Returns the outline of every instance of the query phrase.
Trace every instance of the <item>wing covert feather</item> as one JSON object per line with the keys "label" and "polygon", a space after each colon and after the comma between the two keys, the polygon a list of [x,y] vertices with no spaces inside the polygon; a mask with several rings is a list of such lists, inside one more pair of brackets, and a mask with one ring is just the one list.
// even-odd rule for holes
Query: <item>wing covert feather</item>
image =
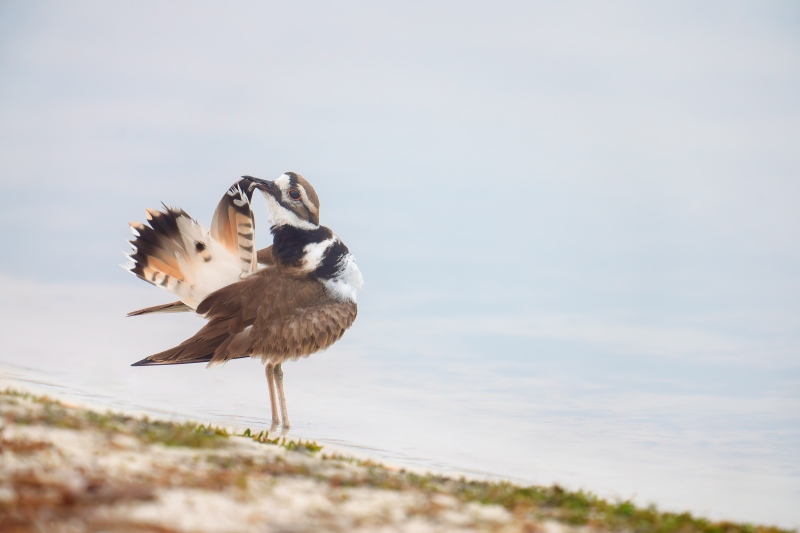
{"label": "wing covert feather", "polygon": [[329,297],[320,281],[304,278],[285,278],[276,268],[265,268],[238,282],[215,291],[200,303],[196,310],[210,321],[192,337],[177,347],[146,358],[152,364],[172,364],[209,361],[209,366],[244,356],[259,357],[264,361],[278,362],[305,356],[328,347],[341,337],[354,321],[357,313],[356,303],[340,302]]}

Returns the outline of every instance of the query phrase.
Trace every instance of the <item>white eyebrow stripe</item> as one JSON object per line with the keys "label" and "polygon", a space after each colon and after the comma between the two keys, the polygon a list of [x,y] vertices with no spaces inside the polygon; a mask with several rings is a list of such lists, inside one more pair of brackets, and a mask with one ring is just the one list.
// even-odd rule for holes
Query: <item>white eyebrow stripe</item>
{"label": "white eyebrow stripe", "polygon": [[304,187],[298,183],[297,189],[301,195],[301,200],[305,207],[314,215],[318,215],[318,209],[311,201],[308,196]]}

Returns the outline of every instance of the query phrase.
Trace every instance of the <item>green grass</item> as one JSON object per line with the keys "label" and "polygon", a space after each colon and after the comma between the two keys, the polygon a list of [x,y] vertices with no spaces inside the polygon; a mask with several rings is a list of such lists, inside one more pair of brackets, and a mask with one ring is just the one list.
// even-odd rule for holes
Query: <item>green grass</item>
{"label": "green grass", "polygon": [[773,527],[722,521],[717,522],[694,516],[690,513],[661,512],[654,506],[637,506],[629,501],[612,501],[601,498],[587,491],[569,491],[557,485],[548,487],[536,486],[520,486],[506,481],[496,482],[461,479],[432,474],[419,474],[403,471],[393,472],[371,461],[323,455],[323,459],[334,460],[346,460],[366,467],[366,473],[359,478],[345,479],[336,476],[328,481],[337,486],[366,486],[388,490],[404,490],[415,489],[431,493],[449,494],[464,502],[500,505],[516,516],[533,522],[544,519],[554,520],[575,526],[587,526],[596,530],[641,533],[789,533],[789,530]]}
{"label": "green grass", "polygon": [[397,476],[377,466],[369,466],[371,473],[362,480],[362,484],[400,491],[412,487],[425,491],[449,494],[463,501],[500,505],[517,516],[527,516],[538,519],[550,519],[576,526],[589,526],[595,529],[610,531],[627,531],[637,533],[789,533],[785,530],[771,526],[760,526],[729,522],[714,522],[685,513],[659,512],[655,506],[639,507],[629,501],[616,502],[607,500],[585,491],[568,491],[557,485],[549,487],[531,486],[520,486],[507,482],[492,482],[450,478],[431,474],[422,475],[402,472]]}
{"label": "green grass", "polygon": [[324,447],[311,440],[304,441],[301,439],[296,441],[288,439],[284,437],[277,437],[270,440],[268,431],[261,431],[255,435],[248,427],[241,436],[250,438],[255,441],[260,443],[281,446],[288,450],[293,451],[304,452],[312,454],[320,451]]}
{"label": "green grass", "polygon": [[147,418],[137,418],[108,412],[104,414],[92,411],[70,408],[45,396],[39,397],[10,390],[6,390],[1,394],[33,401],[41,406],[41,410],[22,415],[6,414],[7,422],[26,425],[36,424],[67,429],[93,429],[109,432],[118,432],[130,435],[146,443],[158,443],[168,446],[178,446],[194,448],[217,448],[225,445],[228,434],[224,429],[188,422],[182,423],[152,421]]}

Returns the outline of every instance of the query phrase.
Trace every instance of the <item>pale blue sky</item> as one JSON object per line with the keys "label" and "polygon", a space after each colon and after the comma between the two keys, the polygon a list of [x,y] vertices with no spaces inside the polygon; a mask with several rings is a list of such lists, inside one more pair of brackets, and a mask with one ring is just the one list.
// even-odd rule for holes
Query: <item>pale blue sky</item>
{"label": "pale blue sky", "polygon": [[137,283],[116,270],[127,221],[141,219],[144,207],[176,203],[206,223],[224,187],[245,173],[268,178],[290,169],[305,174],[321,193],[323,221],[341,235],[358,257],[368,284],[363,296],[377,311],[392,302],[417,315],[421,303],[435,314],[542,311],[612,313],[643,321],[681,320],[696,313],[734,314],[796,329],[800,297],[800,97],[800,10],[791,3],[610,3],[601,7],[588,3],[404,3],[400,5],[237,3],[235,7],[206,3],[5,2],[0,22],[0,149],[2,273],[37,280]]}
{"label": "pale blue sky", "polygon": [[[10,365],[22,349],[28,368],[41,368],[56,346],[83,343],[101,321],[109,338],[80,353],[87,366],[144,323],[103,322],[105,314],[169,298],[120,270],[129,220],[142,220],[145,207],[175,203],[206,224],[225,189],[242,173],[271,179],[290,169],[311,180],[322,200],[322,221],[342,237],[357,257],[365,278],[357,325],[329,355],[362,361],[390,382],[379,394],[414,394],[415,382],[390,377],[416,375],[430,387],[438,387],[451,415],[462,397],[453,384],[470,384],[494,421],[506,416],[538,423],[538,409],[551,409],[580,426],[611,418],[658,429],[658,443],[703,427],[719,429],[715,443],[749,434],[751,451],[769,434],[776,469],[790,476],[783,496],[800,497],[800,452],[800,10],[794,2],[499,2],[295,3],[129,2],[4,2],[0,4],[0,283],[8,296],[3,321],[27,332],[52,290],[55,309],[72,308],[52,346],[6,336],[3,350]],[[145,340],[128,341],[112,368],[181,340],[200,323],[180,321]],[[287,369],[289,402],[307,393]],[[19,312],[20,287],[30,287],[31,313]],[[509,442],[525,433],[509,424],[496,438]],[[268,244],[264,207],[259,205],[261,245]],[[106,292],[122,299],[104,309],[99,296]],[[134,387],[113,394],[147,395]],[[310,399],[305,421],[315,428]],[[775,518],[800,525],[797,514]]]}

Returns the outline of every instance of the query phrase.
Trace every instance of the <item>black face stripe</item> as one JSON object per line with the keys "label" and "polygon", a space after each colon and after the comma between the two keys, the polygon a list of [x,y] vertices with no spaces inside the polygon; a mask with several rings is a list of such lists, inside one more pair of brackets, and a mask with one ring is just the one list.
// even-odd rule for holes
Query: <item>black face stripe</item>
{"label": "black face stripe", "polygon": [[282,193],[281,189],[277,186],[273,186],[266,190],[262,189],[262,193],[272,196],[280,205],[284,205],[282,201]]}
{"label": "black face stripe", "polygon": [[252,252],[253,251],[253,247],[252,245],[248,246],[245,246],[240,244],[239,246],[240,248],[241,249],[248,252]]}
{"label": "black face stripe", "polygon": [[238,232],[238,236],[249,240],[252,240],[253,236],[253,233],[244,233]]}
{"label": "black face stripe", "polygon": [[[298,186],[297,174],[293,172],[287,172],[283,173],[289,178],[289,184],[287,190],[287,197],[289,191],[293,189],[297,189],[300,193]],[[294,202],[302,201],[302,193],[299,200],[291,199],[292,200],[289,205],[285,204],[281,201],[281,205],[291,210],[296,211],[297,204]],[[301,204],[305,209],[305,206],[301,203]],[[305,211],[309,211],[306,208]]]}
{"label": "black face stripe", "polygon": [[[302,220],[306,221],[310,221],[315,218],[312,213],[302,200],[285,200],[284,198],[283,191],[276,187],[274,191],[269,192],[275,199],[278,204],[285,209],[293,213]],[[290,189],[297,186],[295,178],[290,178]],[[294,184],[291,180],[294,179]]]}

